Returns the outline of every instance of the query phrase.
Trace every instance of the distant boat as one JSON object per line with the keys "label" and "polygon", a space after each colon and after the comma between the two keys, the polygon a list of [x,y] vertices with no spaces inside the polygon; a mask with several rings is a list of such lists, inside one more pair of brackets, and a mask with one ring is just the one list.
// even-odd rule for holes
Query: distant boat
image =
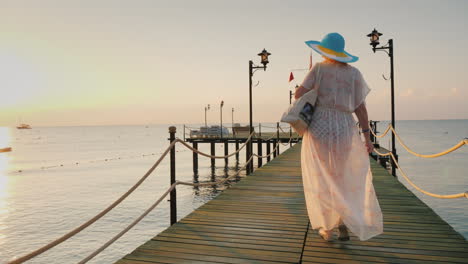
{"label": "distant boat", "polygon": [[11,152],[12,150],[12,148],[10,147],[6,147],[8,148],[0,148],[0,153],[5,152]]}
{"label": "distant boat", "polygon": [[16,127],[18,129],[31,129],[31,126],[27,124],[21,124]]}

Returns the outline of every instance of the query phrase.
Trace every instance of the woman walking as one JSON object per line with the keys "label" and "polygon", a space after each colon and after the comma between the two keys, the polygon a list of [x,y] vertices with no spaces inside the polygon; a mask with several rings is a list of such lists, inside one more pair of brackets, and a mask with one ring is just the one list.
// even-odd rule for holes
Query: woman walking
{"label": "woman walking", "polygon": [[[344,50],[345,42],[343,37],[337,33],[330,33],[320,41],[307,41],[306,44],[324,57],[324,61],[315,65],[305,78],[302,84],[296,91],[295,95],[296,99],[311,89],[318,89],[318,96],[311,124],[303,138],[301,157],[302,172],[305,196],[309,218],[313,229],[318,229],[319,235],[324,239],[330,242],[333,238],[333,229],[338,227],[339,233],[338,240],[349,240],[348,229],[361,240],[366,240],[383,232],[382,215],[373,186],[368,154],[374,149],[370,137],[367,110],[365,104],[365,98],[370,90],[358,69],[348,64],[357,61],[358,57],[352,56]],[[360,124],[365,142],[363,142],[352,113],[355,113]]]}

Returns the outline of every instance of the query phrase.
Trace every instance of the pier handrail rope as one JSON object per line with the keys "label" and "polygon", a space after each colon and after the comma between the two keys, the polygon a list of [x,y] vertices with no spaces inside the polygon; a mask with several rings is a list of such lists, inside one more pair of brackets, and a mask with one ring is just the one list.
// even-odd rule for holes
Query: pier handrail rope
{"label": "pier handrail rope", "polygon": [[119,198],[106,208],[89,220],[66,234],[59,238],[36,250],[28,254],[18,258],[8,263],[9,264],[14,264],[21,263],[39,255],[48,250],[67,240],[71,237],[75,235],[83,230],[98,220],[105,215],[119,204],[125,199],[146,180],[151,173],[156,169],[169,152],[174,146],[178,141],[173,141],[167,148],[160,157],[150,169],[125,193]]}
{"label": "pier handrail rope", "polygon": [[[100,253],[126,233],[137,224],[159,204],[177,185],[198,186],[211,186],[223,184],[232,178],[238,176],[242,170],[244,170],[254,157],[265,158],[273,154],[279,146],[279,142],[277,142],[275,147],[270,154],[264,156],[260,156],[254,153],[252,155],[246,162],[243,167],[239,169],[236,173],[222,180],[213,182],[198,183],[194,183],[179,181],[177,181],[168,188],[159,199],[142,214],[123,230],[87,257],[77,264],[82,264],[86,263]],[[174,142],[180,142],[185,146],[193,151],[205,156],[213,158],[217,156],[212,156],[198,151],[187,144],[183,141],[177,138]],[[244,147],[251,138],[255,132],[252,132],[249,138],[242,147]],[[290,137],[288,144],[292,141],[293,137]],[[228,155],[220,158],[232,156],[233,155]],[[232,154],[238,153],[237,151]]]}
{"label": "pier handrail rope", "polygon": [[262,139],[263,141],[267,141],[272,139],[277,137],[276,136],[274,133],[273,135],[266,139]]}
{"label": "pier handrail rope", "polygon": [[50,249],[67,240],[83,230],[101,218],[118,205],[124,200],[147,179],[163,160],[176,143],[181,143],[193,151],[195,151],[201,155],[213,158],[225,158],[233,155],[240,151],[252,138],[255,132],[252,132],[248,138],[240,148],[235,152],[231,154],[224,156],[212,156],[194,149],[182,140],[178,138],[171,143],[162,154],[152,167],[124,194],[105,209],[86,222],[69,232],[55,240],[40,248],[36,250],[18,258],[6,263],[9,264],[14,264],[21,263],[41,254]]}
{"label": "pier handrail rope", "polygon": [[391,124],[389,124],[386,130],[380,135],[376,135],[375,131],[370,127],[369,128],[371,132],[375,137],[380,138],[384,137],[390,130],[391,126]]}
{"label": "pier handrail rope", "polygon": [[[260,158],[266,158],[274,154],[276,150],[279,146],[279,142],[277,142],[275,146],[271,151],[269,154],[262,156],[257,155],[259,154],[253,153],[252,154],[252,155],[257,157]],[[289,140],[289,141],[286,145],[290,144],[293,138],[291,136]],[[298,140],[297,136],[295,139],[296,140]]]}
{"label": "pier handrail rope", "polygon": [[374,150],[378,155],[383,156],[391,156],[391,157],[393,161],[396,165],[398,169],[407,182],[413,187],[419,191],[429,196],[435,197],[436,198],[447,199],[464,198],[462,197],[468,198],[468,191],[461,193],[449,195],[441,195],[432,193],[424,190],[419,187],[411,181],[407,175],[400,166],[392,152],[382,153],[381,154],[378,150],[374,149]]}
{"label": "pier handrail rope", "polygon": [[[286,146],[290,144],[292,137],[290,137],[290,141],[286,143],[280,142],[282,145]],[[279,128],[283,133],[289,133],[289,131],[284,131],[282,127],[280,125]],[[298,137],[295,138],[298,139]]]}
{"label": "pier handrail rope", "polygon": [[[420,154],[415,152],[408,147],[403,141],[390,123],[388,127],[388,128],[382,136],[386,135],[390,129],[395,136],[397,140],[403,147],[406,150],[411,154],[418,157],[425,158],[434,158],[442,156],[450,153],[460,148],[465,145],[468,145],[468,138],[465,138],[450,148],[441,152],[433,154]],[[375,137],[375,132],[371,129],[370,129],[370,130]]]}
{"label": "pier handrail rope", "polygon": [[100,253],[126,233],[137,224],[158,205],[159,205],[162,200],[178,185],[196,186],[200,187],[201,186],[211,186],[218,185],[222,184],[226,182],[230,179],[239,175],[242,170],[244,170],[247,165],[253,159],[252,155],[246,162],[243,167],[234,174],[222,180],[213,182],[205,183],[194,183],[179,181],[177,181],[170,186],[156,202],[152,205],[142,214],[123,230],[87,257],[77,264],[82,264],[86,263]]}

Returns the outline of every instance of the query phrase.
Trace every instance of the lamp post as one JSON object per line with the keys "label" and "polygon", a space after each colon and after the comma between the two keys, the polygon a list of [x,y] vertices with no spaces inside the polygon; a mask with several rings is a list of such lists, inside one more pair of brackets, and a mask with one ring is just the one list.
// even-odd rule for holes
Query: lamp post
{"label": "lamp post", "polygon": [[[289,104],[292,104],[292,98],[295,93],[294,91],[293,93],[290,89],[289,94]],[[299,88],[299,85],[296,85],[295,87],[295,91]]]}
{"label": "lamp post", "polygon": [[223,99],[220,104],[220,125],[221,131],[220,129],[221,136],[221,140],[223,137],[223,133],[222,118],[222,110],[224,103]]}
{"label": "lamp post", "polygon": [[[261,57],[261,64],[263,64],[263,66],[258,66],[254,65],[253,61],[249,59],[249,129],[251,135],[253,132],[253,124],[252,126],[253,119],[252,114],[253,116],[252,103],[252,79],[254,71],[252,70],[263,69],[266,71],[267,65],[269,63],[268,58],[268,56],[272,54],[268,52],[264,48],[262,52],[257,55]],[[251,140],[247,146],[247,156],[249,160],[252,156],[253,145],[252,140]],[[246,171],[247,169],[247,174],[249,174],[254,171],[253,170],[253,164],[252,160],[247,164]]]}
{"label": "lamp post", "polygon": [[[371,33],[366,36],[370,38],[370,44],[374,53],[379,50],[386,52],[390,58],[390,68],[391,90],[391,124],[394,129],[395,127],[395,113],[394,90],[394,65],[393,56],[393,39],[389,39],[387,44],[383,46],[377,47],[380,43],[379,38],[382,34],[375,29]],[[396,134],[392,133],[392,153],[397,161],[398,157],[396,152],[395,143],[395,135]],[[392,175],[396,177],[396,166],[395,162],[391,159],[392,169]]]}
{"label": "lamp post", "polygon": [[207,111],[210,110],[210,106],[209,103],[206,107],[205,105],[205,127],[207,127]]}
{"label": "lamp post", "polygon": [[[293,93],[290,89],[289,92],[289,103],[291,106],[292,102],[292,98],[295,93],[294,91]],[[290,138],[291,139],[292,137],[292,131],[291,124],[289,130]],[[299,87],[299,85],[296,85],[295,87],[295,91],[297,91],[297,90]],[[290,143],[290,146],[292,146],[292,140]]]}
{"label": "lamp post", "polygon": [[232,108],[232,127],[234,127],[234,108]]}

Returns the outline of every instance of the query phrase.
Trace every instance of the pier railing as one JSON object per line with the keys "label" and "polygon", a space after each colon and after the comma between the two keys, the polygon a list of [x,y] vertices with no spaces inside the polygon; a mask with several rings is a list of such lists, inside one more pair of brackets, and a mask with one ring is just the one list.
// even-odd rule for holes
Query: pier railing
{"label": "pier railing", "polygon": [[[145,181],[160,164],[170,152],[170,160],[171,172],[170,187],[142,214],[123,230],[91,254],[78,263],[86,263],[105,249],[131,229],[155,208],[169,195],[171,203],[171,224],[175,223],[177,219],[176,204],[176,185],[199,186],[212,186],[222,184],[239,175],[241,171],[247,168],[248,164],[253,161],[254,156],[258,158],[268,158],[272,155],[276,156],[277,151],[281,142],[277,141],[272,152],[270,152],[266,155],[256,154],[253,153],[246,161],[243,167],[234,174],[220,181],[208,182],[201,183],[195,182],[185,182],[176,180],[175,159],[175,146],[178,142],[193,152],[212,159],[224,159],[237,154],[254,138],[255,132],[251,133],[240,148],[233,153],[222,156],[217,156],[208,154],[188,145],[185,141],[175,137],[176,127],[169,127],[170,138],[169,136],[170,144],[150,169],[124,194],[109,206],[91,219],[61,237],[38,249],[26,255],[6,263],[11,264],[22,263],[54,247],[72,237],[86,228],[101,218],[123,201]],[[390,131],[395,134],[400,144],[410,153],[419,157],[428,158],[433,158],[445,155],[458,149],[465,145],[468,145],[468,138],[463,139],[459,143],[448,149],[439,153],[427,155],[417,153],[408,148],[397,134],[394,128],[390,124],[388,129],[381,135],[377,136],[375,132],[371,130],[374,136],[379,138],[384,136]],[[405,179],[415,188],[425,194],[438,198],[448,199],[461,198],[463,197],[468,198],[468,192],[461,193],[450,195],[440,195],[431,193],[424,190],[419,187],[411,181],[401,168],[392,152],[382,153],[376,150],[377,155],[384,156],[390,156]],[[293,137],[289,137],[289,140],[287,144],[291,145],[293,141]],[[280,129],[278,126],[277,133],[277,138]]]}
{"label": "pier railing", "polygon": [[[438,153],[430,154],[421,154],[414,151],[409,148],[403,141],[390,123],[382,135],[377,135],[372,129],[370,130],[372,134],[375,138],[381,138],[385,136],[390,130],[394,134],[397,140],[402,146],[406,150],[411,154],[418,157],[425,158],[434,158],[446,155],[460,148],[465,145],[468,145],[468,138],[465,138],[453,146],[448,149]],[[429,196],[443,199],[468,198],[468,191],[461,193],[454,194],[448,195],[442,195],[429,192],[421,188],[411,181],[399,164],[397,158],[391,151],[384,153],[379,152],[378,150],[374,150],[378,155],[384,157],[389,156],[405,180],[413,187],[417,190]]]}
{"label": "pier railing", "polygon": [[[225,159],[237,154],[253,139],[255,132],[251,133],[245,140],[245,141],[235,152],[222,156],[218,156],[212,155],[202,152],[197,149],[192,147],[183,140],[175,137],[176,132],[176,128],[172,126],[169,129],[169,136],[170,144],[150,169],[125,193],[110,205],[92,218],[76,228],[59,238],[36,250],[28,254],[10,261],[6,264],[13,264],[22,263],[35,257],[43,253],[67,240],[80,232],[101,218],[118,205],[139,187],[154,171],[161,163],[170,152],[170,187],[142,214],[123,230],[91,254],[78,263],[86,263],[108,247],[127,232],[138,223],[155,208],[169,195],[170,197],[170,222],[172,226],[177,220],[176,195],[176,186],[181,185],[192,186],[196,187],[222,185],[238,175],[252,162],[254,157],[261,158],[268,158],[272,155],[276,156],[280,143],[276,141],[272,152],[264,156],[253,153],[243,166],[234,174],[222,180],[218,181],[200,183],[186,182],[176,180],[176,172],[175,167],[176,165],[175,146],[178,142],[195,153],[213,159]],[[291,144],[294,138],[290,137],[288,144]]]}

